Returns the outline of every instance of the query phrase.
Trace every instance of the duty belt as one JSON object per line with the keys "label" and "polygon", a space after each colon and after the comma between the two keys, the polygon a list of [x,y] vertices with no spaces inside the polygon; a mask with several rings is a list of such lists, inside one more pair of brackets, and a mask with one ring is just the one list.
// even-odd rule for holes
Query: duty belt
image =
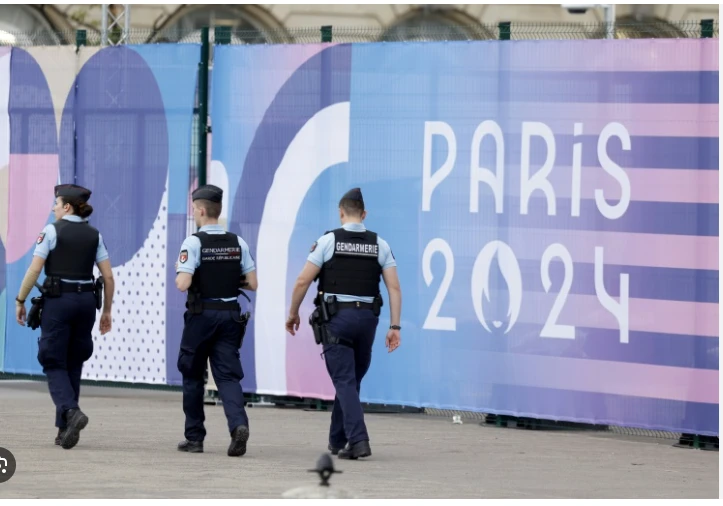
{"label": "duty belt", "polygon": [[336,302],[336,306],[340,309],[345,308],[368,309],[373,309],[373,303],[360,302]]}
{"label": "duty belt", "polygon": [[61,292],[64,293],[74,292],[78,293],[85,292],[90,292],[94,291],[94,287],[93,283],[84,283],[64,282],[60,283]]}
{"label": "duty belt", "polygon": [[233,310],[240,311],[240,304],[236,301],[202,301],[201,303],[203,310]]}

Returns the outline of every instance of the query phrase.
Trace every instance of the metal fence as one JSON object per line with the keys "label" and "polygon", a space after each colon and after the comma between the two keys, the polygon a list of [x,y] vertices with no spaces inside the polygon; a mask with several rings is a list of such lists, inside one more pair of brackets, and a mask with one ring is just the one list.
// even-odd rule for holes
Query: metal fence
{"label": "metal fence", "polygon": [[[496,24],[440,27],[418,26],[399,26],[388,29],[369,27],[342,27],[328,26],[274,30],[233,30],[227,27],[206,28],[188,31],[173,29],[158,31],[132,29],[126,33],[119,29],[109,32],[109,44],[201,43],[199,69],[212,69],[213,44],[307,44],[323,42],[348,43],[505,40],[570,40],[603,39],[610,33],[617,39],[696,38],[719,38],[719,21],[710,19],[670,23],[662,21],[634,21],[616,22],[613,27],[605,23],[517,23],[503,22]],[[192,150],[190,179],[204,185],[206,179],[208,102],[209,91],[208,72],[200,72],[194,110]],[[26,47],[67,45],[96,47],[103,45],[100,31],[92,30],[25,33],[0,32],[0,46]],[[250,394],[249,401],[301,405],[313,409],[329,409],[329,403],[311,399],[267,398]],[[683,434],[621,427],[598,427],[597,429],[631,435],[676,439],[682,438]],[[84,380],[84,384],[160,390],[178,390],[178,387],[143,384],[120,384],[107,382]],[[503,417],[491,417],[476,413],[466,413],[462,417],[486,420],[481,422],[507,426],[508,421]],[[562,428],[562,424],[538,420],[518,426],[525,428]],[[448,416],[460,413],[426,408],[420,411],[432,416]],[[0,373],[0,380],[20,378],[42,380],[41,377]],[[406,411],[405,407],[381,406],[381,410]],[[698,447],[700,439],[696,435],[690,444]],[[193,227],[192,219],[189,218],[189,232]],[[372,412],[376,406],[367,406]]]}
{"label": "metal fence", "polygon": [[[379,27],[356,27],[334,26],[288,28],[273,30],[233,30],[228,27],[217,27],[210,31],[210,43],[226,44],[303,44],[323,42],[356,43],[381,42],[503,40],[574,40],[606,38],[609,32],[617,39],[674,38],[719,38],[719,20],[708,19],[676,22],[657,20],[636,21],[624,20],[611,25],[604,23],[557,23],[502,22],[495,24],[488,24],[436,26],[397,26],[387,29]],[[42,45],[56,45],[97,46],[102,45],[101,31],[95,30],[66,31],[23,33],[4,32],[0,38],[0,44],[22,47]],[[159,31],[132,29],[127,33],[118,28],[109,32],[110,44],[125,43],[129,44],[201,42],[201,30],[184,30],[173,28]]]}

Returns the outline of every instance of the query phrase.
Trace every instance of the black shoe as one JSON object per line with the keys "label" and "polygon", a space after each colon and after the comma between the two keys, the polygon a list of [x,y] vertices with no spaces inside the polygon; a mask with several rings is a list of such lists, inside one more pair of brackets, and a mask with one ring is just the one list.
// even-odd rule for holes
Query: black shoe
{"label": "black shoe", "polygon": [[339,451],[343,449],[343,447],[341,448],[337,447],[333,447],[330,443],[328,446],[328,450],[330,451],[332,455],[336,455],[340,452]]}
{"label": "black shoe", "polygon": [[341,459],[355,460],[359,458],[368,457],[372,455],[369,443],[369,441],[360,441],[352,445],[348,445],[343,449],[338,452],[338,458]]}
{"label": "black shoe", "polygon": [[191,453],[203,453],[203,441],[193,441],[185,440],[179,443],[177,447],[178,451],[186,452]]}
{"label": "black shoe", "polygon": [[231,443],[226,454],[231,457],[242,456],[246,453],[246,445],[249,438],[249,431],[248,427],[244,425],[240,425],[234,429],[231,435]]}
{"label": "black shoe", "polygon": [[66,412],[66,421],[67,425],[65,430],[60,437],[60,445],[65,449],[70,449],[77,445],[79,439],[80,431],[86,427],[89,421],[88,417],[79,409],[71,409]]}
{"label": "black shoe", "polygon": [[58,429],[58,433],[55,439],[55,445],[60,445],[61,443],[62,437],[65,429]]}

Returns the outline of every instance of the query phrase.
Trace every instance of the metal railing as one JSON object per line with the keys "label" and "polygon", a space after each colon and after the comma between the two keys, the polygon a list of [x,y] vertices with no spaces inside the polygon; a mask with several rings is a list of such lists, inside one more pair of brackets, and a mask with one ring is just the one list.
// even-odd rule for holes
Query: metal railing
{"label": "metal railing", "polygon": [[[436,26],[411,26],[401,25],[389,28],[332,26],[289,28],[270,30],[233,30],[229,27],[220,27],[210,30],[210,44],[305,44],[323,42],[351,43],[382,42],[502,40],[577,40],[605,38],[609,29],[613,30],[616,39],[675,38],[719,38],[719,20],[702,20],[671,22],[656,20],[637,21],[625,20],[616,22],[613,26],[603,23],[563,23],[502,22],[495,24],[488,24]],[[0,32],[0,45],[24,46],[53,45],[101,46],[101,34],[99,30],[45,31],[30,33]],[[158,31],[154,30],[130,29],[126,34],[117,26],[109,35],[109,39],[117,41],[124,40],[129,44],[164,43],[201,43],[201,29],[185,30],[176,27]]]}
{"label": "metal railing", "polygon": [[[202,184],[206,182],[208,99],[208,70],[211,66],[213,46],[217,44],[307,44],[324,42],[347,43],[457,41],[502,40],[569,40],[604,39],[612,27],[616,39],[695,38],[719,38],[719,21],[710,19],[674,23],[658,21],[630,21],[616,22],[613,27],[603,23],[520,23],[501,22],[497,24],[440,27],[418,26],[399,26],[388,29],[369,27],[342,27],[328,26],[271,30],[233,30],[227,27],[204,28],[185,32],[175,28],[159,31],[131,29],[122,34],[118,28],[110,32],[109,38],[116,41],[125,40],[127,44],[175,43],[201,43],[199,58],[199,78],[194,109],[193,130],[191,146],[190,179]],[[94,30],[24,33],[0,32],[0,45],[21,47],[71,45],[77,48],[101,46],[101,32]],[[682,434],[621,427],[604,428],[624,434],[674,439],[680,438]],[[134,383],[114,383],[83,380],[84,384],[129,388],[178,390],[179,387]],[[329,403],[307,399],[277,398],[274,402],[308,406],[314,409],[329,409]],[[0,372],[0,379],[30,379],[43,381],[44,377],[13,374]],[[423,412],[430,415],[443,416],[461,413],[427,408]],[[533,425],[541,427],[561,427],[553,422],[535,421]],[[250,402],[265,400],[256,394],[246,395]],[[482,414],[468,413],[469,418],[486,418]],[[498,424],[508,423],[501,417],[493,417]],[[194,226],[189,217],[189,230]],[[405,407],[396,407],[399,411],[404,412]]]}

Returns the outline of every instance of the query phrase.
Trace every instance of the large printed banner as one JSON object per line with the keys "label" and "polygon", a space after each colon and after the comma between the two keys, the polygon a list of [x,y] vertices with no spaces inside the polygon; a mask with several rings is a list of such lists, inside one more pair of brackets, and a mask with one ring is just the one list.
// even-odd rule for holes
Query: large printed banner
{"label": "large printed banner", "polygon": [[307,323],[313,292],[302,305],[302,331],[294,338],[283,330],[292,288],[313,243],[326,230],[338,226],[338,198],[351,187],[361,186],[368,211],[366,226],[388,240],[396,259],[403,293],[401,349],[389,355],[384,346],[389,307],[386,289],[371,368],[360,392],[364,401],[455,409],[709,434],[718,434],[719,361],[718,272],[719,244],[718,40],[597,40],[273,46],[220,46],[215,48],[212,111],[214,138],[210,181],[226,188],[227,225],[246,239],[257,262],[259,287],[242,353],[246,391],[333,399],[333,389]]}
{"label": "large printed banner", "polygon": [[102,232],[112,263],[116,286],[112,332],[102,336],[98,333],[98,316],[94,333],[94,354],[83,370],[86,379],[166,384],[173,382],[181,334],[183,297],[175,288],[173,267],[179,247],[187,232],[188,197],[193,113],[200,48],[197,44],[81,48],[78,55],[73,47],[0,48],[0,330],[0,372],[43,374],[37,359],[38,328],[34,331],[16,324],[14,296],[30,263],[38,234],[52,220],[53,188],[58,183],[76,183],[91,188],[94,211],[89,221]]}

